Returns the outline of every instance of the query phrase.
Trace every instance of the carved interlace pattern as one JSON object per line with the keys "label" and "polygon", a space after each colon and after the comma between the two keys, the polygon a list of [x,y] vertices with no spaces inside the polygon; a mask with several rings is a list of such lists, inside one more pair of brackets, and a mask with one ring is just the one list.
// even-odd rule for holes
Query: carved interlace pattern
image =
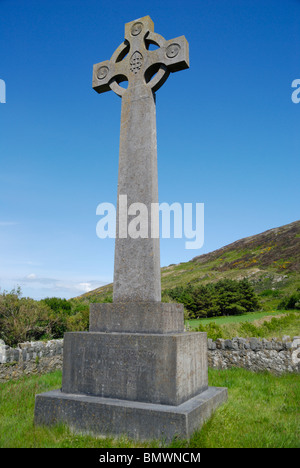
{"label": "carved interlace pattern", "polygon": [[143,57],[141,53],[137,51],[132,55],[132,56],[130,60],[130,69],[135,75],[141,69],[143,61]]}

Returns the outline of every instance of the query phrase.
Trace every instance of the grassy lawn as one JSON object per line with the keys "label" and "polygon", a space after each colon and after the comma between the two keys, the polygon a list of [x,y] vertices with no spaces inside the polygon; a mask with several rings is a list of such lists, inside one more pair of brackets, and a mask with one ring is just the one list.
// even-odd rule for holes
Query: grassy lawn
{"label": "grassy lawn", "polygon": [[275,310],[277,311],[269,311],[271,312],[264,311],[250,312],[240,315],[222,316],[188,320],[186,321],[190,326],[192,328],[197,328],[201,324],[207,324],[213,322],[217,323],[219,325],[230,323],[251,322],[258,320],[264,317],[275,316],[289,312],[287,311],[281,311]]}
{"label": "grassy lawn", "polygon": [[283,335],[288,335],[292,338],[295,336],[300,336],[300,315],[299,311],[277,311],[270,312],[255,312],[237,316],[229,316],[201,319],[189,320],[185,322],[191,331],[202,331],[206,332],[208,337],[213,339],[220,338],[228,339],[236,337],[254,337],[270,339],[273,338],[282,339]]}
{"label": "grassy lawn", "polygon": [[92,447],[96,448],[127,447],[193,447],[197,448],[214,447],[300,447],[299,401],[300,397],[300,376],[292,374],[278,377],[265,373],[254,373],[241,369],[233,368],[228,370],[215,370],[209,369],[209,384],[215,386],[224,386],[228,388],[229,397],[228,402],[222,405],[200,431],[196,432],[189,441],[175,439],[171,444],[164,445],[158,441],[153,441],[145,443],[134,442],[124,437],[120,439],[108,438],[96,438],[89,436],[72,434],[65,426],[47,427],[35,427],[33,423],[34,405],[35,394],[61,387],[61,372],[57,371],[46,375],[25,377],[18,381],[11,381],[0,384],[0,447]]}

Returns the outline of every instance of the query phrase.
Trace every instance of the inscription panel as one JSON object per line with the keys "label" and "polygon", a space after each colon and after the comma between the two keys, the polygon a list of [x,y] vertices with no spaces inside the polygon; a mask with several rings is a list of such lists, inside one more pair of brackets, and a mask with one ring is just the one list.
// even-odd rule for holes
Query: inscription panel
{"label": "inscription panel", "polygon": [[192,343],[202,346],[206,339],[206,334],[200,333],[192,333],[172,335],[148,335],[142,334],[78,332],[65,334],[64,343],[64,359],[62,391],[68,393],[73,393],[128,400],[173,405],[177,405],[207,388],[207,380],[206,375],[202,373],[198,355],[193,356],[195,348]]}

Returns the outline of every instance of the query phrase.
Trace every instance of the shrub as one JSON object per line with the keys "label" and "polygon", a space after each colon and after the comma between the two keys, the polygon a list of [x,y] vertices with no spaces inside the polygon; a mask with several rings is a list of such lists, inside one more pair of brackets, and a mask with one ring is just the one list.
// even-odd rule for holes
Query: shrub
{"label": "shrub", "polygon": [[264,297],[274,297],[276,298],[281,296],[282,295],[281,291],[277,290],[267,289],[265,290],[263,290],[259,295],[259,296]]}
{"label": "shrub", "polygon": [[38,340],[45,336],[52,337],[51,328],[53,324],[49,318],[52,310],[46,305],[29,298],[22,298],[20,288],[12,290],[10,293],[4,291],[0,296],[0,338],[4,340],[4,342],[10,346],[13,346],[20,342],[31,340]]}
{"label": "shrub", "polygon": [[42,302],[49,306],[53,311],[59,313],[59,312],[63,312],[68,315],[72,312],[71,311],[72,307],[70,302],[69,302],[65,299],[54,297],[50,298],[46,298],[41,301]]}
{"label": "shrub", "polygon": [[189,318],[198,318],[225,315],[235,315],[256,310],[259,306],[259,302],[252,286],[247,280],[237,281],[225,279],[212,284],[193,286],[191,285],[178,287],[164,291],[172,301],[183,303],[188,313]]}
{"label": "shrub", "polygon": [[297,292],[289,296],[287,296],[284,298],[282,300],[278,305],[278,310],[281,310],[300,309],[300,292],[297,291]]}
{"label": "shrub", "polygon": [[249,322],[245,322],[240,325],[240,329],[239,331],[242,336],[255,337],[262,337],[264,336],[263,329],[262,327],[258,327],[253,324]]}
{"label": "shrub", "polygon": [[89,328],[89,303],[84,302],[84,303],[74,301],[72,305],[72,315],[67,318],[67,327],[68,331],[87,331]]}
{"label": "shrub", "polygon": [[68,331],[88,331],[89,329],[89,310],[84,310],[68,318],[67,323],[67,325]]}
{"label": "shrub", "polygon": [[222,328],[214,322],[211,322],[205,325],[200,324],[195,330],[195,331],[200,332],[206,332],[207,334],[207,338],[212,338],[210,339],[215,340],[219,338],[223,338],[224,336]]}

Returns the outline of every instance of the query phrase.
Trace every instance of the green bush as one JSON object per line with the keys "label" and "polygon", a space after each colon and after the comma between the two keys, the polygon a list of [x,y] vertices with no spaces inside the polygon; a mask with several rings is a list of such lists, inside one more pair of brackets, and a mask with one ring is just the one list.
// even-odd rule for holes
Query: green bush
{"label": "green bush", "polygon": [[0,296],[0,337],[8,346],[13,346],[20,342],[31,340],[38,340],[46,336],[53,337],[52,332],[52,328],[56,320],[51,317],[51,310],[47,305],[29,298],[22,298],[20,288],[8,292],[4,291]]}
{"label": "green bush", "polygon": [[112,293],[108,293],[106,296],[102,297],[100,297],[96,295],[92,296],[94,295],[89,296],[88,301],[88,303],[112,303],[113,301],[113,297]]}
{"label": "green bush", "polygon": [[224,336],[222,328],[214,322],[211,322],[205,325],[200,324],[195,330],[195,331],[200,332],[206,332],[207,334],[207,338],[209,338],[215,340],[219,338],[224,338]]}
{"label": "green bush", "polygon": [[297,291],[297,292],[289,296],[287,296],[284,298],[282,300],[278,305],[278,310],[283,310],[300,309],[300,292]]}
{"label": "green bush", "polygon": [[68,331],[87,331],[89,328],[89,303],[83,302],[85,303],[76,302],[74,301],[72,305],[72,315],[67,318],[67,327]]}
{"label": "green bush", "polygon": [[60,313],[58,312],[63,312],[68,315],[72,312],[71,311],[72,307],[70,302],[65,299],[55,297],[49,298],[50,297],[43,299],[41,302],[45,303],[47,305],[55,312]]}
{"label": "green bush", "polygon": [[259,294],[259,296],[264,297],[274,297],[276,298],[281,296],[282,295],[281,291],[277,290],[267,289],[263,291]]}
{"label": "green bush", "polygon": [[20,288],[8,292],[4,291],[0,296],[0,337],[8,346],[14,346],[21,342],[38,340],[43,339],[56,339],[63,338],[65,332],[70,331],[84,331],[89,329],[89,304],[76,301],[68,301],[65,299],[55,298],[47,298],[40,301],[22,297]]}
{"label": "green bush", "polygon": [[252,286],[247,280],[237,281],[225,279],[227,280],[221,280],[216,283],[212,283],[205,285],[191,286],[193,285],[181,286],[167,290],[163,293],[173,301],[178,302],[183,304],[188,313],[189,318],[195,318],[210,317],[224,315],[239,315],[243,313],[256,310],[259,306],[259,302]]}
{"label": "green bush", "polygon": [[258,327],[253,324],[249,322],[244,322],[240,324],[239,331],[242,336],[253,337],[263,337],[264,335],[264,331],[263,326],[259,327]]}

